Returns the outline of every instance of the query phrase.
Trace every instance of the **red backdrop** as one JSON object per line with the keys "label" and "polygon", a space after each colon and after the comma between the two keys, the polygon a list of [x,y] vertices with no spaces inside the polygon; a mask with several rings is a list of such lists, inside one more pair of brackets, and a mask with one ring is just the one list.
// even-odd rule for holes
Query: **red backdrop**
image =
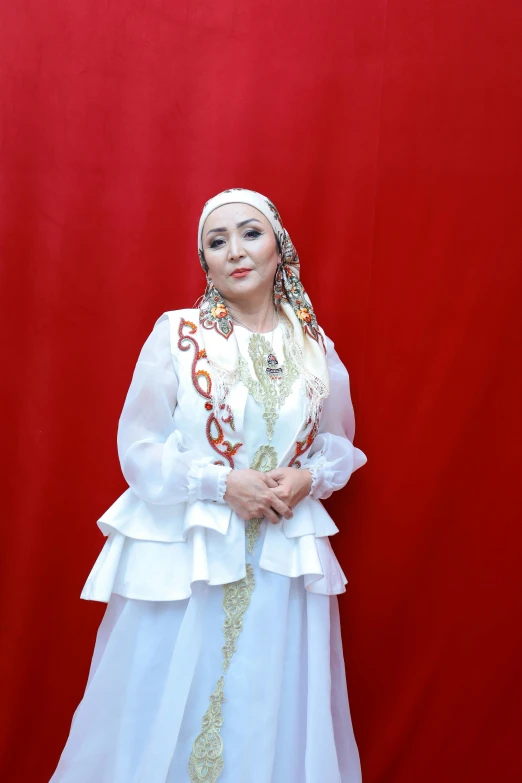
{"label": "red backdrop", "polygon": [[204,287],[196,251],[197,220],[204,200],[226,187],[241,186],[261,190],[275,201],[303,260],[303,275],[321,322],[334,341],[352,376],[358,442],[370,461],[329,506],[342,532],[332,541],[350,582],[340,602],[351,705],[366,783],[517,783],[522,780],[521,731],[519,532],[520,363],[522,112],[522,12],[519,0],[288,0],[167,2],[167,0],[3,3],[0,57],[2,85],[2,263],[0,280],[2,352],[2,628],[2,779],[8,783],[47,783],[64,743],[73,711],[82,694],[103,605],[81,602],[78,595],[103,542],[95,521],[125,488],[116,456],[116,425],[138,353],[160,312],[192,304]]}

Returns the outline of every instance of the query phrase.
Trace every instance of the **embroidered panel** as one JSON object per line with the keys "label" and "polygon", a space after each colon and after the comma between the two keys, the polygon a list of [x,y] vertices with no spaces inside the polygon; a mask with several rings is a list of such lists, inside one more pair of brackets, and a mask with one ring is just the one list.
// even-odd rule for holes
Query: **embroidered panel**
{"label": "embroidered panel", "polygon": [[285,343],[283,346],[285,360],[281,377],[274,379],[266,371],[267,359],[271,352],[270,344],[262,334],[253,334],[249,341],[248,352],[253,364],[255,378],[252,377],[248,364],[242,357],[239,358],[238,369],[240,379],[256,402],[262,406],[264,411],[263,415],[266,425],[267,436],[270,441],[273,436],[275,424],[279,415],[279,410],[292,390],[292,386],[299,376],[299,369],[287,352]]}
{"label": "embroidered panel", "polygon": [[[225,700],[224,693],[224,675],[221,675],[214,691],[210,697],[210,704],[202,720],[202,730],[196,738],[188,763],[188,767],[191,783],[216,783],[224,766],[223,757],[223,741],[219,733],[224,721],[221,707]],[[223,672],[225,673],[237,648],[237,641],[243,627],[243,619],[255,587],[255,579],[252,564],[246,563],[246,577],[235,582],[223,585],[224,592],[223,605],[225,616],[223,631],[225,643],[222,649],[223,655]],[[262,445],[257,450],[251,462],[251,469],[267,472],[277,467],[278,458],[275,449],[269,445]],[[261,518],[249,520],[246,532],[248,550],[251,554],[260,531]]]}
{"label": "embroidered panel", "polygon": [[[206,424],[206,437],[213,450],[226,459],[232,469],[234,468],[234,457],[238,450],[243,445],[241,442],[233,443],[226,439],[221,425],[214,413],[211,400],[212,394],[212,380],[210,374],[207,370],[198,368],[198,361],[207,360],[206,351],[199,348],[198,341],[192,336],[198,329],[193,322],[181,318],[178,330],[178,349],[185,352],[194,347],[194,355],[191,368],[191,376],[194,388],[205,400],[205,409],[210,412]],[[232,412],[228,405],[222,404],[221,409],[226,411],[226,416],[222,416],[222,423],[230,424],[231,430],[235,430]],[[215,464],[224,465],[223,460],[216,460]]]}
{"label": "embroidered panel", "polygon": [[[223,768],[223,743],[219,733],[223,723],[222,704],[224,700],[224,675],[219,678],[216,688],[210,698],[210,705],[202,720],[202,730],[196,739],[188,763],[189,776],[192,783],[216,783]],[[238,581],[224,585],[223,607],[226,615],[223,630],[225,641],[223,648],[223,671],[226,672],[236,648],[236,643],[242,629],[244,615],[250,603],[251,596],[255,587],[255,580],[252,565],[247,563],[245,577]]]}
{"label": "embroidered panel", "polygon": [[224,682],[224,677],[220,676],[216,688],[210,697],[210,705],[203,718],[201,732],[196,739],[188,763],[188,769],[191,783],[216,783],[223,768],[223,743],[219,732],[223,722],[222,709],[222,704],[225,699],[223,694]]}
{"label": "embroidered panel", "polygon": [[[255,470],[263,472],[267,472],[276,468],[278,460],[276,451],[271,445],[262,445],[256,452],[252,460],[250,467]],[[259,535],[262,518],[253,518],[248,521],[246,529],[246,536],[248,552],[253,555],[255,543]]]}

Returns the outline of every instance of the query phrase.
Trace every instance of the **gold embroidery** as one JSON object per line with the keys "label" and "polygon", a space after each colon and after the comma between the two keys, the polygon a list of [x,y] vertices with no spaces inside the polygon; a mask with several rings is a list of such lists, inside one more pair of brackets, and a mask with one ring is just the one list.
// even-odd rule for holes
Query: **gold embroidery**
{"label": "gold embroidery", "polygon": [[[201,732],[196,739],[188,763],[190,779],[193,783],[216,783],[223,768],[223,743],[219,733],[223,723],[222,704],[224,700],[224,675],[219,678],[216,688],[210,698],[210,705],[203,718]],[[244,615],[248,607],[255,584],[253,568],[251,564],[246,564],[246,577],[238,581],[224,585],[223,607],[226,615],[223,630],[225,641],[223,648],[223,671],[226,672],[233,654],[236,650],[236,643],[242,629]]]}
{"label": "gold embroidery", "polygon": [[225,643],[223,647],[223,671],[226,672],[230,664],[231,659],[236,649],[236,643],[242,629],[243,617],[250,602],[251,596],[255,587],[255,581],[253,568],[251,564],[246,564],[246,576],[241,580],[224,585],[224,593],[223,606],[226,616],[223,628]]}
{"label": "gold embroidery", "polygon": [[252,377],[247,362],[239,356],[238,367],[239,377],[257,403],[262,405],[264,410],[263,416],[265,420],[268,439],[271,440],[274,432],[274,426],[279,414],[279,410],[290,393],[294,382],[299,376],[298,368],[287,352],[285,343],[283,343],[283,349],[285,360],[282,377],[278,380],[271,380],[266,371],[266,358],[270,351],[270,345],[263,335],[254,333],[249,341],[248,352],[253,364],[256,380]]}
{"label": "gold embroidery", "polygon": [[248,521],[246,531],[246,535],[248,551],[251,554],[253,554],[255,543],[259,535],[262,518],[253,518]]}
{"label": "gold embroidery", "polygon": [[[262,472],[267,472],[277,467],[277,454],[274,448],[269,445],[262,445],[256,452],[251,463],[251,469],[258,470]],[[253,518],[248,521],[246,532],[247,546],[249,554],[253,554],[255,543],[259,535],[262,518]]]}
{"label": "gold embroidery", "polygon": [[[223,742],[220,735],[220,730],[223,723],[222,704],[225,700],[224,693],[224,673],[219,679],[215,689],[210,698],[210,704],[202,720],[202,729],[193,744],[193,748],[188,761],[188,769],[191,783],[216,783],[224,766],[223,757]],[[227,671],[236,648],[237,642],[243,626],[243,618],[248,607],[255,587],[255,579],[252,564],[246,563],[246,577],[238,581],[223,585],[224,590],[223,605],[225,616],[223,631],[225,642],[223,649],[223,673]],[[278,458],[274,446],[262,445],[257,450],[251,462],[251,469],[267,472],[277,467]],[[252,554],[260,529],[262,518],[254,518],[248,521],[246,532],[248,551]]]}
{"label": "gold embroidery", "polygon": [[270,445],[262,445],[257,450],[251,462],[250,468],[262,472],[268,472],[275,469],[277,466],[277,453],[274,447]]}
{"label": "gold embroidery", "polygon": [[210,705],[202,720],[202,730],[193,744],[193,749],[188,762],[188,769],[191,783],[199,783],[203,781],[207,783],[215,783],[223,768],[222,754],[223,750],[223,743],[219,732],[223,721],[221,704],[225,700],[223,695],[224,683],[224,677],[220,676],[216,688],[210,697]]}

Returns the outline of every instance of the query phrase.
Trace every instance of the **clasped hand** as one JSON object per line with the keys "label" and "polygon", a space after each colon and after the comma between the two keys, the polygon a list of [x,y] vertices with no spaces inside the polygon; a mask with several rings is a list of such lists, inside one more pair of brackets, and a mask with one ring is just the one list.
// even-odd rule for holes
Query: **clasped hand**
{"label": "clasped hand", "polygon": [[287,520],[293,516],[292,509],[309,493],[311,484],[311,474],[307,469],[301,470],[293,468],[278,468],[265,473],[250,469],[233,470],[228,474],[224,499],[227,504],[245,521],[255,518],[267,518],[272,524],[277,524],[282,516]]}

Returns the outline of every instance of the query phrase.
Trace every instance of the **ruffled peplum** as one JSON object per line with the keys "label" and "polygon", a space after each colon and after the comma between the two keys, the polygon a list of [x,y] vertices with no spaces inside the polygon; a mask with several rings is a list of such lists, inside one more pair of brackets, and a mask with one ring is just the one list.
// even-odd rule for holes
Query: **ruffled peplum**
{"label": "ruffled peplum", "polygon": [[[159,601],[180,600],[191,597],[194,582],[204,581],[211,585],[227,584],[243,578],[246,573],[246,524],[227,504],[200,500],[172,505],[161,505],[144,502],[129,487],[97,521],[107,540],[81,592],[82,599],[108,602],[112,593],[135,599]],[[275,525],[263,522],[261,534],[262,546],[259,563],[261,568],[288,577],[303,577],[305,588],[310,592],[329,595],[345,592],[346,578],[333,551],[328,537],[339,531],[320,501],[308,496],[294,508],[294,516]]]}

